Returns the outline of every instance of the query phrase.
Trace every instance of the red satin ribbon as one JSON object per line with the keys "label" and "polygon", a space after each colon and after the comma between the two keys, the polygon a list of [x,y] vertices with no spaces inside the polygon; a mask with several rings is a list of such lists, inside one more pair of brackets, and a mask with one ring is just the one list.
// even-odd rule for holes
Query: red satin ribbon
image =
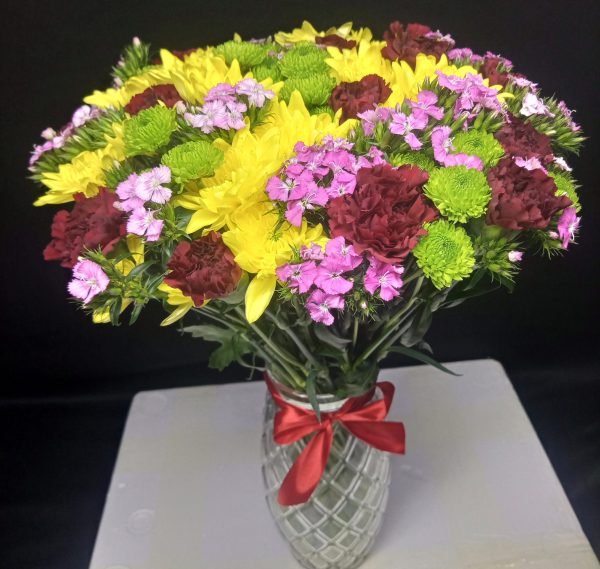
{"label": "red satin ribbon", "polygon": [[395,390],[394,385],[389,382],[381,382],[376,384],[383,394],[383,400],[371,401],[375,388],[364,395],[349,399],[338,411],[330,413],[321,412],[321,423],[312,409],[307,410],[286,402],[282,397],[267,374],[265,378],[269,390],[279,409],[274,418],[274,439],[276,443],[283,445],[294,443],[312,433],[314,434],[294,463],[285,478],[278,493],[278,500],[281,505],[290,506],[306,502],[310,497],[317,486],[325,469],[333,441],[333,424],[338,421],[353,435],[379,450],[401,454],[405,453],[405,432],[403,422],[383,422],[389,411]]}

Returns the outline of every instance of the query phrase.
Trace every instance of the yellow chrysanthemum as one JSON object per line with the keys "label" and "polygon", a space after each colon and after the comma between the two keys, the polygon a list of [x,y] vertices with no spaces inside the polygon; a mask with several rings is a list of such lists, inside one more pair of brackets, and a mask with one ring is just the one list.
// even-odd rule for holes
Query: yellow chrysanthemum
{"label": "yellow chrysanthemum", "polygon": [[286,223],[276,232],[279,217],[272,209],[270,204],[265,203],[238,211],[232,216],[230,230],[223,232],[223,240],[235,255],[235,260],[242,269],[254,275],[247,289],[245,299],[246,317],[249,322],[254,322],[263,314],[273,295],[277,283],[276,268],[290,261],[294,253],[294,249],[298,249],[303,245],[309,246],[312,242],[324,245],[326,241],[321,225],[310,229],[304,219],[301,227],[296,227]]}
{"label": "yellow chrysanthemum", "polygon": [[98,188],[106,184],[104,172],[113,168],[115,161],[121,161],[125,159],[122,124],[113,124],[114,137],[107,137],[107,144],[104,148],[94,151],[85,151],[80,153],[69,163],[60,165],[57,172],[46,172],[42,174],[41,183],[48,187],[49,191],[35,201],[34,205],[39,206],[51,204],[60,204],[73,201],[73,196],[77,193],[82,193],[87,197],[92,197],[98,193]]}
{"label": "yellow chrysanthemum", "polygon": [[331,67],[333,76],[338,83],[358,81],[368,74],[376,74],[380,76],[389,83],[393,80],[393,75],[390,61],[382,57],[381,50],[386,44],[383,42],[363,40],[359,42],[355,48],[341,50],[335,47],[328,47],[327,50],[330,57],[326,59],[326,63]]}
{"label": "yellow chrysanthemum", "polygon": [[150,87],[171,82],[168,71],[162,66],[157,66],[152,68],[140,75],[132,77],[126,81],[122,87],[118,88],[110,88],[104,91],[95,90],[92,94],[85,97],[84,102],[102,109],[113,107],[119,109],[127,105],[134,96],[141,93]]}
{"label": "yellow chrysanthemum", "polygon": [[170,286],[164,282],[157,288],[161,291],[167,294],[167,303],[177,307],[166,318],[161,321],[161,326],[167,326],[175,322],[180,319],[195,306],[194,305],[192,298],[183,294],[181,290]]}
{"label": "yellow chrysanthemum", "polygon": [[[124,259],[116,264],[115,268],[125,276],[129,274],[134,267],[144,262],[144,243],[142,239],[135,235],[128,235],[126,238],[127,245],[132,257]],[[100,308],[93,311],[92,319],[94,323],[99,324],[110,323],[110,308]],[[123,298],[121,308],[121,314],[131,303],[133,299],[127,298]]]}
{"label": "yellow chrysanthemum", "polygon": [[302,26],[289,33],[283,32],[279,32],[275,34],[274,38],[277,43],[281,45],[305,41],[314,42],[317,36],[322,37],[328,35],[337,35],[345,39],[357,41],[370,40],[372,37],[372,33],[369,28],[361,28],[358,30],[352,30],[352,22],[347,22],[338,27],[332,27],[325,31],[319,32],[307,21],[303,21]]}
{"label": "yellow chrysanthemum", "polygon": [[190,184],[183,194],[176,199],[176,204],[194,211],[186,231],[192,233],[201,229],[217,230],[229,224],[230,216],[240,208],[247,208],[266,200],[265,188],[269,177],[277,173],[285,161],[293,155],[293,147],[300,140],[309,145],[319,142],[325,135],[330,134],[337,137],[346,136],[355,121],[347,121],[340,126],[338,117],[333,120],[329,114],[310,115],[299,93],[293,92],[288,106],[284,101],[273,101],[266,122],[251,133],[247,128],[237,132],[230,146],[222,140],[214,144],[224,152],[224,161],[212,178],[203,179],[203,189]]}

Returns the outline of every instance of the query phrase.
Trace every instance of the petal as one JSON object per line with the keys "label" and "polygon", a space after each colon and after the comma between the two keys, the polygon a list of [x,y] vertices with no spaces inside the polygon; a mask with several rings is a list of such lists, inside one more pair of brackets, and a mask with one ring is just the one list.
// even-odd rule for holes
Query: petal
{"label": "petal", "polygon": [[246,308],[246,319],[251,323],[256,321],[263,314],[270,302],[275,290],[277,279],[276,274],[261,274],[259,273],[250,283],[247,289],[245,298]]}

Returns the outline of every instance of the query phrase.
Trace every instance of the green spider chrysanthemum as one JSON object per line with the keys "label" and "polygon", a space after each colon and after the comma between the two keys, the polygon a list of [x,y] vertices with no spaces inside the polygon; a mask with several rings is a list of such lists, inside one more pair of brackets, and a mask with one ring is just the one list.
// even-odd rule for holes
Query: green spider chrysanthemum
{"label": "green spider chrysanthemum", "polygon": [[415,165],[429,173],[435,170],[436,166],[433,160],[426,155],[420,152],[409,152],[405,153],[396,154],[390,157],[390,163],[395,167],[407,164]]}
{"label": "green spider chrysanthemum", "polygon": [[176,110],[168,108],[162,105],[158,105],[144,110],[128,120],[124,123],[124,135],[125,151],[127,156],[133,156],[143,154],[149,154],[153,153],[169,142],[171,135],[177,128],[176,115]]}
{"label": "green spider chrysanthemum", "polygon": [[484,214],[491,197],[491,189],[488,184],[485,175],[479,170],[462,166],[450,166],[452,167],[440,168],[432,171],[429,180],[424,188],[424,193],[431,199],[442,214],[450,220],[458,222],[465,222],[470,218],[477,218]]}
{"label": "green spider chrysanthemum", "polygon": [[310,109],[310,115],[328,114],[333,118],[335,114],[333,110],[330,106],[326,105],[319,105],[321,106],[317,106]]}
{"label": "green spider chrysanthemum", "polygon": [[504,149],[501,145],[491,134],[476,130],[472,130],[464,132],[459,132],[453,137],[452,144],[455,148],[455,152],[479,156],[487,168],[495,165],[505,153]]}
{"label": "green spider chrysanthemum", "polygon": [[428,234],[422,238],[413,251],[418,266],[422,269],[425,276],[430,279],[436,288],[440,289],[451,286],[454,281],[460,281],[472,273],[475,262],[474,249],[470,238],[464,229],[444,220],[439,220],[425,225]]}
{"label": "green spider chrysanthemum", "polygon": [[325,59],[329,56],[327,51],[319,48],[312,44],[305,43],[298,44],[284,55],[279,64],[283,76],[287,78],[294,77],[306,77],[318,74],[327,74],[329,70],[329,66],[325,63]]}
{"label": "green spider chrysanthemum", "polygon": [[162,163],[170,168],[176,182],[182,183],[200,178],[212,176],[215,170],[222,162],[224,158],[223,152],[208,142],[204,141],[192,141],[177,146],[173,148],[163,156]]}
{"label": "green spider chrysanthemum", "polygon": [[268,56],[260,65],[252,67],[251,70],[255,79],[260,82],[270,77],[275,83],[276,82],[282,79],[282,74],[280,69],[278,60]]}
{"label": "green spider chrysanthemum", "polygon": [[241,41],[237,41],[231,40],[217,46],[215,50],[217,54],[224,58],[227,64],[231,65],[234,59],[237,59],[241,69],[244,72],[250,68],[261,64],[267,56],[268,49],[265,45]]}
{"label": "green spider chrysanthemum", "polygon": [[556,196],[564,195],[568,196],[571,200],[577,212],[580,212],[581,207],[576,189],[577,187],[570,177],[564,173],[556,172],[550,172],[549,175],[553,178],[557,188]]}
{"label": "green spider chrysanthemum", "polygon": [[294,90],[298,90],[302,96],[306,106],[317,106],[324,105],[328,100],[335,85],[335,79],[324,73],[321,73],[316,75],[303,77],[295,77],[287,79],[279,94],[280,98],[289,101],[291,95]]}

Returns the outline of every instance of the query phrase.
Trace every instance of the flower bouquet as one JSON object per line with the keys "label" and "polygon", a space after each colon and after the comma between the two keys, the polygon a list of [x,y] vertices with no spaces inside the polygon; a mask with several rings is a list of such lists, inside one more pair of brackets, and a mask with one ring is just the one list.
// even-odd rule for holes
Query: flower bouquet
{"label": "flower bouquet", "polygon": [[219,344],[208,363],[221,370],[233,362],[263,373],[268,387],[263,438],[263,471],[268,505],[300,564],[310,568],[357,567],[366,556],[382,520],[390,477],[388,452],[404,452],[403,424],[384,421],[394,395],[391,383],[377,383],[378,365],[390,353],[400,353],[446,370],[434,360],[424,337],[435,312],[502,287],[511,290],[525,252],[552,255],[566,250],[577,234],[580,207],[576,183],[565,157],[578,150],[584,138],[565,103],[542,95],[537,85],[517,72],[505,57],[455,47],[453,39],[424,25],[393,22],[380,40],[348,23],[319,33],[307,21],[297,30],[247,42],[238,37],[214,47],[156,53],[135,37],[113,69],[113,86],[90,94],[61,131],[46,128],[30,159],[31,176],[45,190],[34,205],[74,203],[56,213],[44,257],[73,270],[67,291],[97,323],[135,322],[148,302],[159,301],[167,313],[162,325],[178,323],[186,333]]}

